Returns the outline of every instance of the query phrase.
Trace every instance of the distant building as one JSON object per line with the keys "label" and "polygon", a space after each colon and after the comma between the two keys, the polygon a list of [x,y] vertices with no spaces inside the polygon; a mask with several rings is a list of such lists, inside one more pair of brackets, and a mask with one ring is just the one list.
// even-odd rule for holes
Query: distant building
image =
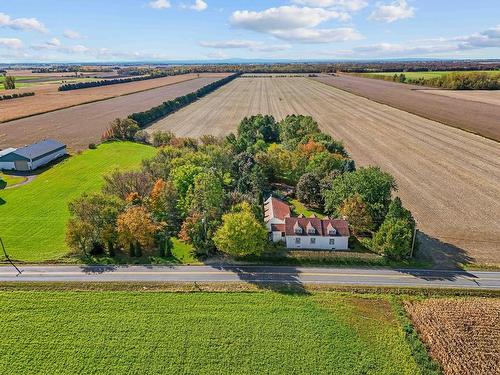
{"label": "distant building", "polygon": [[350,233],[347,221],[343,219],[329,219],[331,218],[320,219],[315,216],[308,218],[302,216],[296,217],[292,217],[290,207],[284,202],[271,196],[264,204],[264,219],[270,235],[270,240],[274,242],[284,242],[289,249],[342,250],[347,250]]}
{"label": "distant building", "polygon": [[29,171],[34,170],[49,163],[50,162],[67,154],[66,145],[53,140],[45,140],[40,142],[17,149],[7,149],[0,152],[0,169],[22,171]]}

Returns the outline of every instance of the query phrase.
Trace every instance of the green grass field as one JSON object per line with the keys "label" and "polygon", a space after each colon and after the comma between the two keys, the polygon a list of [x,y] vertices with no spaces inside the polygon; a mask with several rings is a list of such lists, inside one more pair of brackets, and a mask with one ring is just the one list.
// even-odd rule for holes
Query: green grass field
{"label": "green grass field", "polygon": [[73,156],[65,160],[37,176],[35,180],[26,185],[7,190],[0,190],[0,234],[10,255],[14,259],[30,262],[37,262],[58,259],[67,254],[68,250],[65,244],[65,226],[69,215],[67,207],[68,202],[86,192],[98,191],[103,183],[102,175],[110,172],[117,168],[123,169],[136,167],[140,165],[141,160],[154,155],[155,151],[153,147],[127,142],[101,144],[97,150],[88,150],[79,155]]}
{"label": "green grass field", "polygon": [[[66,83],[87,82],[99,80],[99,79],[88,77],[54,77],[46,81],[40,82],[24,82],[28,81],[38,78],[35,76],[15,76],[16,82],[16,89],[51,84],[59,84]],[[5,90],[3,83],[5,79],[5,76],[0,76],[0,91]]]}
{"label": "green grass field", "polygon": [[25,179],[25,177],[19,176],[15,176],[3,173],[0,172],[0,190],[6,187],[14,185],[23,182]]}
{"label": "green grass field", "polygon": [[147,292],[79,292],[16,291],[0,293],[0,329],[2,336],[0,343],[0,374],[269,374],[417,374],[421,373],[390,302],[382,297],[363,298],[345,294],[317,293],[309,295],[283,294],[272,292],[248,293],[169,293]]}
{"label": "green grass field", "polygon": [[[375,75],[388,76],[392,77],[395,74],[399,74],[397,75],[404,74],[407,79],[418,79],[423,78],[428,79],[441,76],[452,73],[465,73],[478,72],[476,71],[454,71],[456,72],[448,71],[432,71],[428,72],[385,72],[365,73],[361,74],[366,76]],[[500,71],[496,70],[497,71],[491,70],[493,71],[479,71],[484,73],[493,74],[500,74]]]}

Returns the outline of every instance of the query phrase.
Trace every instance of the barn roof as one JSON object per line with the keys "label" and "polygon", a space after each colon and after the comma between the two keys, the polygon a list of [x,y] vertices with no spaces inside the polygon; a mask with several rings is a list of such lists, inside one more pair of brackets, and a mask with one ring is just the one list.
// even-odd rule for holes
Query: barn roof
{"label": "barn roof", "polygon": [[16,148],[5,148],[7,149],[0,150],[0,158],[6,155],[12,153],[10,152],[16,151]]}
{"label": "barn roof", "polygon": [[57,141],[48,139],[49,140],[44,140],[18,149],[13,153],[24,158],[34,160],[42,157],[51,153],[62,149],[66,147],[66,145]]}

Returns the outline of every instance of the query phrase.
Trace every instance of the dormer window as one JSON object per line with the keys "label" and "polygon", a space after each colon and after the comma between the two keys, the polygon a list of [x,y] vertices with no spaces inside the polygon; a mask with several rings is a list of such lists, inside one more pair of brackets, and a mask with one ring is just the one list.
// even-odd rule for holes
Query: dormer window
{"label": "dormer window", "polygon": [[333,227],[331,223],[329,223],[327,227],[327,229],[328,235],[333,236],[335,236],[337,233],[336,229]]}
{"label": "dormer window", "polygon": [[301,228],[297,222],[296,222],[293,228],[294,229],[294,233],[297,234],[302,234],[303,232],[302,228]]}
{"label": "dormer window", "polygon": [[310,222],[307,225],[306,229],[308,234],[311,235],[312,235],[316,234],[316,230],[315,229]]}

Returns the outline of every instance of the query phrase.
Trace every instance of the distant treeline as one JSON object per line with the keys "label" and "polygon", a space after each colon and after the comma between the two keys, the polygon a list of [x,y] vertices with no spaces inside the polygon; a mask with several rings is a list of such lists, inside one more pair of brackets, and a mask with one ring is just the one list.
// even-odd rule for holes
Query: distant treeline
{"label": "distant treeline", "polygon": [[158,106],[154,107],[147,111],[135,113],[129,116],[129,118],[137,122],[138,126],[142,128],[161,118],[162,118],[203,97],[220,87],[223,86],[241,75],[241,73],[237,73],[205,86],[192,93],[178,97],[175,99],[167,101]]}
{"label": "distant treeline", "polygon": [[455,73],[444,74],[441,76],[429,78],[422,77],[417,79],[408,78],[404,73],[398,74],[394,74],[393,76],[376,74],[364,74],[360,76],[396,82],[433,87],[456,90],[500,90],[500,72],[497,74],[492,74],[484,72],[453,72]]}
{"label": "distant treeline", "polygon": [[410,72],[431,71],[459,71],[482,70],[493,70],[500,69],[500,60],[484,61],[468,61],[458,60],[456,61],[395,61],[361,62],[315,63],[280,63],[258,64],[198,64],[166,67],[158,66],[149,69],[156,69],[182,73],[206,73],[229,72],[281,74],[297,74],[304,73],[308,74],[346,72],[351,73],[397,72],[406,71]]}
{"label": "distant treeline", "polygon": [[0,97],[0,101],[5,100],[7,100],[19,98],[31,96],[33,96],[36,94],[33,92],[26,92],[24,93],[17,93],[6,95],[1,95]]}
{"label": "distant treeline", "polygon": [[89,73],[96,72],[113,72],[113,67],[91,66],[77,66],[73,65],[69,66],[62,65],[60,66],[48,67],[44,67],[32,69],[32,73],[68,73],[85,72]]}
{"label": "distant treeline", "polygon": [[65,84],[61,85],[58,90],[61,91],[67,91],[95,87],[105,86],[124,83],[127,83],[152,79],[165,77],[175,75],[168,72],[164,72],[153,75],[144,76],[125,78],[111,79],[95,81],[84,82]]}

